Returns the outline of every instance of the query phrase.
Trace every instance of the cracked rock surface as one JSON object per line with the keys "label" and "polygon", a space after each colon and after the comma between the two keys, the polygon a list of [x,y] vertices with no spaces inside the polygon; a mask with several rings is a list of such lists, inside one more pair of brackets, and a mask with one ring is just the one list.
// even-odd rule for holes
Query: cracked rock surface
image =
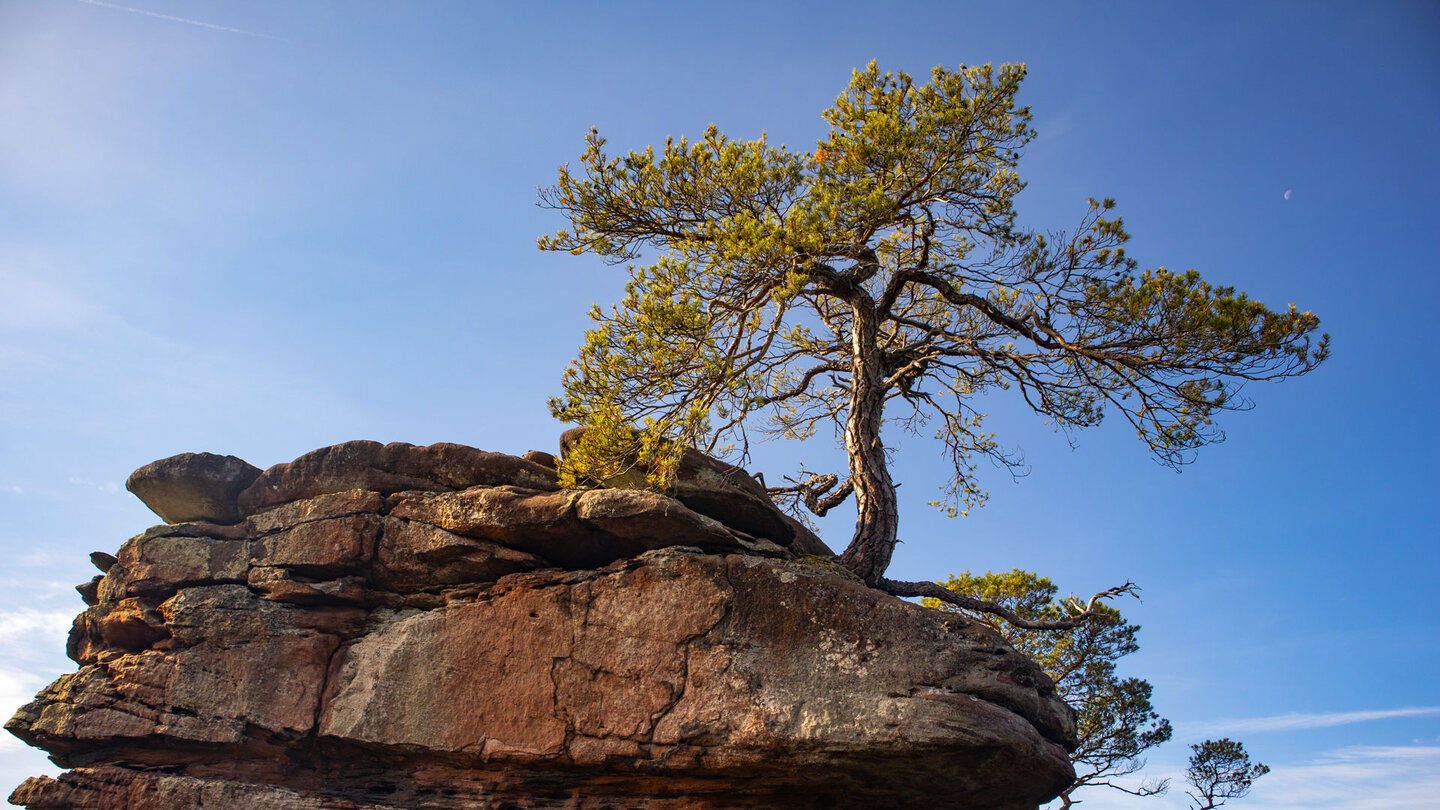
{"label": "cracked rock surface", "polygon": [[[1074,737],[1074,718],[1042,671],[981,625],[899,600],[795,557],[825,547],[796,523],[761,515],[763,490],[719,476],[692,475],[671,495],[635,490],[557,491],[547,453],[518,458],[452,445],[414,446],[356,442],[323,449],[249,477],[249,488],[213,496],[209,511],[226,521],[158,525],[95,559],[103,574],[78,588],[88,607],[75,620],[67,650],[80,669],[53,682],[5,726],[70,770],[58,778],[31,778],[14,790],[10,802],[30,808],[385,810],[432,808],[815,808],[924,806],[1011,810],[1046,802],[1074,778],[1065,754]],[[147,498],[196,490],[186,474],[216,476],[190,457],[148,465]],[[729,522],[723,503],[744,503],[745,518]]]}

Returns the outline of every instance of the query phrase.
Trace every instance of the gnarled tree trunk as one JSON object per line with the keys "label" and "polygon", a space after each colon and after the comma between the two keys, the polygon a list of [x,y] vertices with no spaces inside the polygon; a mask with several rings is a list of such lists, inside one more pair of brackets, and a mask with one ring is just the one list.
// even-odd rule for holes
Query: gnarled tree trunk
{"label": "gnarled tree trunk", "polygon": [[845,426],[844,440],[849,460],[850,483],[856,500],[857,520],[854,537],[842,556],[842,563],[868,584],[878,586],[888,566],[897,540],[898,512],[895,488],[889,472],[885,451],[880,435],[884,415],[885,369],[876,343],[878,327],[873,307],[863,300],[852,305],[853,321],[849,409]]}

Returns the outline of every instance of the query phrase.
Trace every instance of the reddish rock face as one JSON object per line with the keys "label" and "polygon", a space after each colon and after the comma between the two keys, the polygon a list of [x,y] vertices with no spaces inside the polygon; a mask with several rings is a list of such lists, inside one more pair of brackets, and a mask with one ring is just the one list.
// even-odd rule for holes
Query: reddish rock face
{"label": "reddish rock face", "polygon": [[[785,808],[927,806],[1010,809],[1046,802],[1074,778],[1064,750],[1074,738],[1073,715],[1039,669],[982,626],[900,600],[791,558],[796,537],[756,536],[754,519],[739,529],[661,494],[621,490],[553,493],[508,480],[463,487],[462,458],[528,477],[530,467],[445,447],[438,454],[425,447],[370,456],[360,481],[430,480],[432,490],[331,489],[346,480],[329,461],[317,465],[322,483],[309,482],[292,467],[269,477],[305,497],[254,509],[237,525],[186,523],[157,527],[125,543],[85,594],[94,603],[77,618],[68,650],[81,669],[54,682],[5,726],[71,770],[60,777],[26,780],[10,798],[25,807],[243,810],[254,808]],[[429,471],[416,458],[440,459]]]}

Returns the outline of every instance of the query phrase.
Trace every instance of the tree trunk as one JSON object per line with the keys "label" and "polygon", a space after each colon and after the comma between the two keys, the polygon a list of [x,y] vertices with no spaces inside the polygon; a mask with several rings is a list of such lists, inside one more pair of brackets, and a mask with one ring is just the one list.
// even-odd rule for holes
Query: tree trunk
{"label": "tree trunk", "polygon": [[853,305],[852,364],[848,413],[844,436],[857,512],[856,529],[851,542],[841,557],[843,564],[872,587],[878,587],[888,566],[897,540],[898,512],[895,488],[889,473],[885,450],[880,434],[884,416],[885,370],[876,342],[877,326],[873,307],[863,300]]}

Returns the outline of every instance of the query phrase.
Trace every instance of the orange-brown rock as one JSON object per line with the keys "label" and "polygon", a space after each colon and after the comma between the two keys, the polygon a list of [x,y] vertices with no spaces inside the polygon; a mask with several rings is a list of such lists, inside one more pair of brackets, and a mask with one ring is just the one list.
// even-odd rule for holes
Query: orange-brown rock
{"label": "orange-brown rock", "polygon": [[321,495],[357,489],[387,494],[406,490],[451,491],[482,485],[510,484],[541,489],[557,489],[555,470],[525,459],[450,443],[416,446],[404,443],[381,444],[371,441],[353,441],[313,451],[289,463],[266,469],[238,497],[240,511],[249,513],[272,506]]}
{"label": "orange-brown rock", "polygon": [[[248,510],[235,525],[195,522],[156,527],[124,543],[86,594],[93,603],[77,618],[68,649],[81,668],[51,684],[5,726],[71,770],[59,777],[26,780],[10,801],[31,808],[418,810],[422,808],[834,808],[926,805],[1007,810],[1046,802],[1074,777],[1065,754],[1074,737],[1073,716],[1044,674],[985,627],[888,596],[792,557],[801,540],[753,519],[732,527],[721,509],[705,515],[666,495],[638,490],[553,491],[518,481],[532,462],[473,451],[351,442],[266,472],[265,496],[241,500]],[[479,469],[511,471],[487,483],[466,483]]]}

